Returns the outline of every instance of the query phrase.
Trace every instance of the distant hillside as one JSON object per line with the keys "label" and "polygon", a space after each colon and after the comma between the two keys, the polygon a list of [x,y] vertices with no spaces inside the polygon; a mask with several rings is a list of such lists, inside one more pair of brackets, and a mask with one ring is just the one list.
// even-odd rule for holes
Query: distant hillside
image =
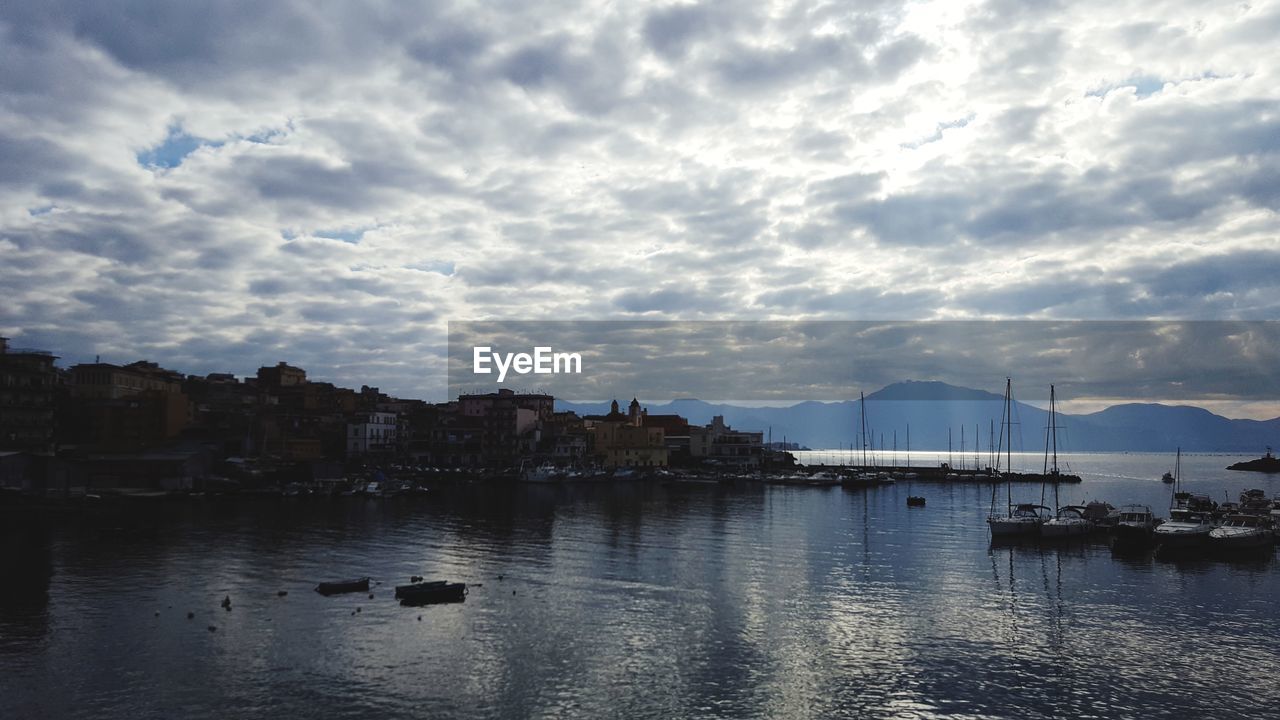
{"label": "distant hillside", "polygon": [[[1264,421],[1228,419],[1198,407],[1151,404],[1124,404],[1086,415],[1059,415],[1059,447],[1065,451],[1170,451],[1179,446],[1189,452],[1221,452],[1260,453],[1266,445],[1280,446],[1280,418]],[[907,381],[893,384],[866,396],[868,443],[891,448],[896,431],[898,448],[906,449],[908,425],[912,449],[946,450],[949,430],[953,449],[960,450],[962,431],[965,450],[972,451],[975,434],[983,451],[988,448],[993,430],[998,434],[1003,402],[1000,394],[936,382]],[[696,424],[707,424],[714,415],[723,415],[727,423],[737,429],[771,431],[773,439],[801,443],[817,449],[859,445],[859,401],[805,402],[787,407],[747,407],[709,403],[695,399],[680,399],[670,403],[646,405],[650,414],[678,413]],[[1016,401],[1013,413],[1013,450],[1043,450],[1048,422],[1047,411]],[[557,402],[558,407],[584,414],[607,413],[609,403],[583,404]]]}

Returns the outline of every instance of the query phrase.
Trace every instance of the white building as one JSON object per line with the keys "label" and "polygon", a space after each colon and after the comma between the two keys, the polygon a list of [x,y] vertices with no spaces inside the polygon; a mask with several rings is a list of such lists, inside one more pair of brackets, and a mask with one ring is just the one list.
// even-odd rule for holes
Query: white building
{"label": "white building", "polygon": [[397,446],[398,427],[397,414],[388,412],[371,412],[360,415],[355,423],[348,423],[346,444],[348,458],[369,454],[395,453]]}

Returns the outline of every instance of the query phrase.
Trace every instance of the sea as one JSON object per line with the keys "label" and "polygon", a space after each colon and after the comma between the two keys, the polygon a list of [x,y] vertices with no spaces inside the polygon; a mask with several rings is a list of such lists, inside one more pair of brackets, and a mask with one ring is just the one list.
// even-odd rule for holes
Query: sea
{"label": "sea", "polygon": [[[994,502],[991,485],[909,482],[864,489],[777,486],[758,483],[671,484],[655,480],[586,484],[442,483],[420,497],[369,498],[192,499],[105,513],[0,509],[0,718],[839,718],[1280,717],[1280,570],[1273,550],[1244,557],[1116,555],[1103,538],[1060,545],[992,545],[984,520]],[[1141,503],[1167,515],[1173,454],[1077,454],[1061,455],[1058,463],[1084,481],[1056,488],[1057,503]],[[1276,497],[1280,477],[1225,470],[1239,455],[1183,454],[1184,488],[1223,501],[1254,487]],[[468,583],[464,603],[402,608],[391,589],[415,576]],[[1055,488],[1024,484],[996,488],[996,503],[1054,501]],[[371,593],[320,596],[318,581],[370,576]],[[851,452],[799,452],[806,463],[841,464]],[[947,453],[913,453],[912,465],[946,463]],[[1015,455],[1014,469],[1039,470],[1041,455]],[[927,497],[926,507],[906,507],[908,494]]]}

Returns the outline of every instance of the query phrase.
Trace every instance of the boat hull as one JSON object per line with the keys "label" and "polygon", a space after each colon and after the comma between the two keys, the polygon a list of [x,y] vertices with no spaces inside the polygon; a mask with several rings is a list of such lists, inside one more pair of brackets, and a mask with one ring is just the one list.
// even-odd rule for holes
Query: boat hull
{"label": "boat hull", "polygon": [[1085,520],[1062,522],[1050,519],[1040,527],[1040,536],[1048,540],[1087,536],[1094,528],[1093,524]]}
{"label": "boat hull", "polygon": [[[464,602],[467,591],[466,583],[424,583],[412,586],[402,586],[396,590],[402,606],[418,606],[443,603]],[[406,591],[401,593],[402,588]]]}
{"label": "boat hull", "polygon": [[322,582],[315,588],[316,592],[326,596],[331,595],[356,592],[367,592],[369,588],[369,578],[363,578],[338,581]]}
{"label": "boat hull", "polygon": [[1154,542],[1162,548],[1167,550],[1180,549],[1192,549],[1204,547],[1208,542],[1212,528],[1206,526],[1199,529],[1168,529],[1166,524],[1154,530],[1153,537]]}
{"label": "boat hull", "polygon": [[1121,547],[1137,547],[1149,545],[1153,539],[1153,528],[1135,525],[1117,524],[1112,530],[1112,538],[1114,545]]}
{"label": "boat hull", "polygon": [[1037,519],[1001,517],[987,519],[992,536],[1005,538],[1012,537],[1036,537],[1043,523]]}
{"label": "boat hull", "polygon": [[1259,548],[1270,546],[1274,541],[1274,534],[1267,528],[1247,528],[1248,532],[1224,532],[1235,528],[1217,528],[1209,535],[1208,542],[1210,549],[1217,551],[1229,551]]}

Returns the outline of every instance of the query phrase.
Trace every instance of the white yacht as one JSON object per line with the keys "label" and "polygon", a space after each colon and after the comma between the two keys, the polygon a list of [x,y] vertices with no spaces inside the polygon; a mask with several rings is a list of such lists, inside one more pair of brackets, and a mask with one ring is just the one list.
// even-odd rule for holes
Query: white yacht
{"label": "white yacht", "polygon": [[1214,525],[1209,514],[1197,512],[1187,509],[1170,509],[1170,518],[1153,530],[1153,540],[1161,549],[1179,549],[1203,547],[1207,542]]}
{"label": "white yacht", "polygon": [[557,481],[561,476],[560,470],[552,463],[546,462],[534,467],[526,467],[521,469],[520,478],[521,482],[540,483],[548,483]]}
{"label": "white yacht", "polygon": [[1233,514],[1225,517],[1221,525],[1209,532],[1209,547],[1215,550],[1236,550],[1256,548],[1272,545],[1274,538],[1270,518],[1264,515],[1242,514]]}
{"label": "white yacht", "polygon": [[1216,505],[1207,495],[1196,495],[1182,490],[1182,478],[1180,470],[1180,449],[1179,447],[1173,477],[1174,484],[1170,507],[1170,518],[1153,530],[1153,539],[1159,549],[1166,550],[1188,549],[1202,547],[1207,543],[1210,533],[1214,528],[1213,515]]}

